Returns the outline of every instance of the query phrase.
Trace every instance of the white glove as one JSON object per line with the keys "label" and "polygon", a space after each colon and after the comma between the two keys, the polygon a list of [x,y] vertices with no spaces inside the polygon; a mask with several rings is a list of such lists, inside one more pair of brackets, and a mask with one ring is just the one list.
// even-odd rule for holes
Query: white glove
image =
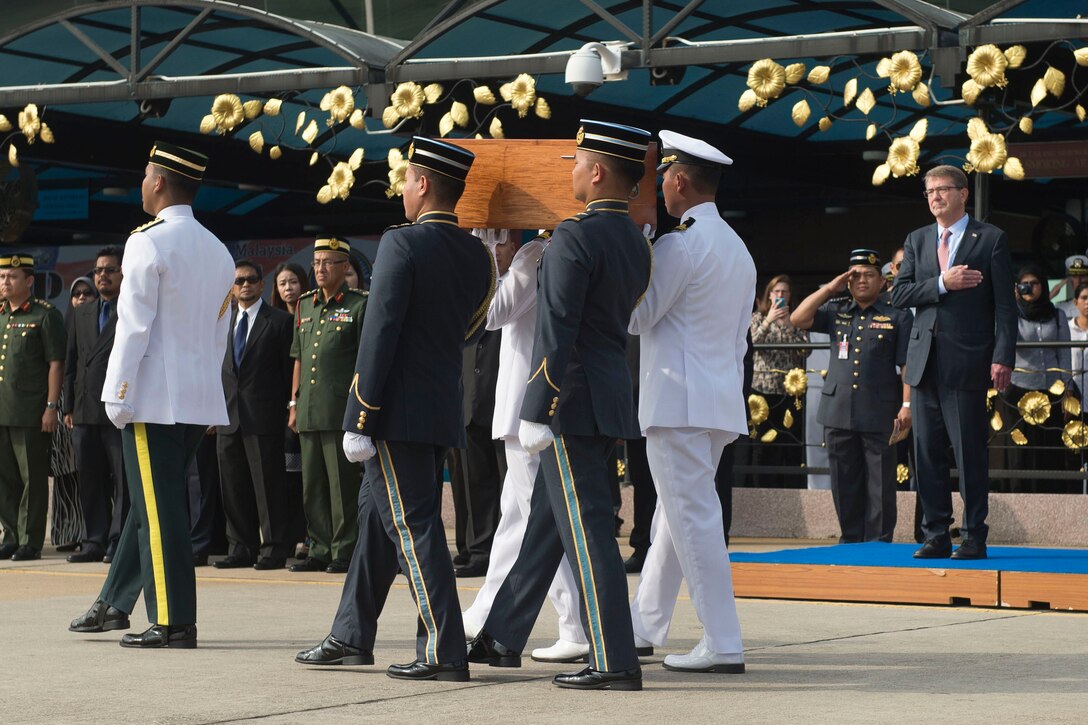
{"label": "white glove", "polygon": [[518,433],[519,441],[524,449],[531,454],[537,454],[552,444],[555,436],[548,425],[521,420]]}
{"label": "white glove", "polygon": [[134,410],[131,405],[124,403],[105,402],[105,411],[109,419],[114,426],[119,429],[123,429],[127,424],[131,422],[134,416]]}
{"label": "white glove", "polygon": [[653,239],[653,236],[656,230],[648,223],[643,225],[642,230],[642,235],[648,239]]}
{"label": "white glove", "polygon": [[355,433],[349,432],[345,432],[343,439],[343,447],[345,456],[349,462],[358,463],[366,461],[373,457],[376,453],[376,449],[370,437]]}

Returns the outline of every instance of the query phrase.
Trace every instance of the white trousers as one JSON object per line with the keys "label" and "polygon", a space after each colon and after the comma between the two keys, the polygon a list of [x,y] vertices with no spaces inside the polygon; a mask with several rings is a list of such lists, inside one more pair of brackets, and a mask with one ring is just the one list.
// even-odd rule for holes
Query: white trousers
{"label": "white trousers", "polygon": [[[464,618],[480,629],[486,622],[496,595],[516,560],[522,545],[529,515],[532,492],[539,465],[539,456],[526,453],[515,436],[504,439],[507,463],[507,474],[504,481],[500,502],[500,519],[493,540],[489,563],[484,583],[471,606],[463,614]],[[560,639],[581,644],[588,644],[580,616],[580,600],[574,576],[565,555],[555,575],[548,594],[559,616],[558,626]]]}
{"label": "white trousers", "polygon": [[631,607],[634,633],[657,646],[664,646],[682,580],[686,580],[696,612],[704,628],[708,648],[717,653],[742,653],[743,648],[733,589],[728,551],[725,545],[720,502],[715,490],[714,473],[724,447],[736,435],[722,431],[688,428],[654,428],[647,430],[647,456],[658,495],[658,500],[651,528],[651,542]]}

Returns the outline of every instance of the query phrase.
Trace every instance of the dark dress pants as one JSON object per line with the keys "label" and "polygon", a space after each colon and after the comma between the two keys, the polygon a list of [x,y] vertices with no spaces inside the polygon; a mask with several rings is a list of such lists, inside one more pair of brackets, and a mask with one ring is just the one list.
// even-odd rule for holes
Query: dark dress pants
{"label": "dark dress pants", "polygon": [[85,534],[82,540],[82,551],[114,552],[130,505],[125,483],[121,436],[121,431],[112,425],[78,424],[73,427],[73,439],[80,482],[79,495],[85,523]]}
{"label": "dark dress pants", "polygon": [[629,542],[635,556],[644,558],[650,545],[650,531],[657,500],[657,493],[648,462],[646,451],[646,438],[626,440],[628,477],[633,488],[633,525],[630,536]]}
{"label": "dark dress pants", "polygon": [[[498,522],[502,484],[506,472],[505,447],[502,441],[491,438],[491,428],[470,423],[466,428],[467,447],[460,452],[462,468],[461,473],[461,497],[466,515],[463,522],[465,548],[471,561],[486,564],[489,560],[491,548]],[[457,553],[462,553],[459,545]]]}
{"label": "dark dress pants", "polygon": [[959,490],[964,503],[964,523],[961,528],[964,538],[986,543],[988,529],[985,521],[988,514],[988,469],[986,389],[966,390],[947,387],[940,382],[938,372],[940,362],[935,344],[919,384],[911,392],[917,483],[923,510],[923,528],[926,538],[947,538],[953,518],[948,450],[951,445],[959,472]]}
{"label": "dark dress pants", "polygon": [[224,526],[220,504],[220,487],[218,458],[216,451],[216,435],[205,435],[198,443],[197,450],[189,466],[187,475],[188,501],[193,556],[207,556],[215,551],[221,551],[224,535]]}
{"label": "dark dress pants", "polygon": [[[737,446],[735,441],[724,447],[715,474],[715,487],[719,498],[722,511],[724,536],[726,545],[728,546],[732,519],[732,499],[735,476],[734,470]],[[740,438],[747,438],[743,434]]]}
{"label": "dark dress pants", "polygon": [[825,440],[828,449],[832,495],[841,530],[840,543],[857,543],[865,541],[892,541],[897,517],[895,475],[895,449],[888,445],[886,434],[869,433],[826,427]]}
{"label": "dark dress pants", "polygon": [[288,532],[287,494],[283,436],[278,434],[245,434],[239,431],[231,434],[219,434],[217,444],[223,506],[230,555],[249,561],[262,557],[283,560],[293,548]]}
{"label": "dark dress pants", "polygon": [[340,603],[332,628],[332,636],[353,646],[372,651],[375,642],[377,621],[399,568],[405,571],[418,611],[417,660],[430,663],[450,663],[464,660],[467,655],[463,628],[452,563],[441,517],[441,487],[435,472],[446,450],[427,444],[378,441],[373,441],[378,453],[366,463],[366,475],[359,494],[359,543],[353,552]]}
{"label": "dark dress pants", "polygon": [[591,642],[591,665],[602,672],[638,669],[628,598],[627,579],[617,545],[608,469],[615,443],[612,438],[559,435],[553,445],[540,453],[541,464],[532,494],[530,513],[519,556],[498,592],[483,628],[502,644],[519,652],[524,648],[564,553],[571,564],[581,597],[583,626]]}

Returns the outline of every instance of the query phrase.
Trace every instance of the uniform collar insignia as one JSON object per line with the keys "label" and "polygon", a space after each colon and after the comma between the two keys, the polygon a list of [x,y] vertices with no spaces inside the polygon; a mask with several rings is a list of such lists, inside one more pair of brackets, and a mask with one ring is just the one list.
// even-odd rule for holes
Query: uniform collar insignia
{"label": "uniform collar insignia", "polygon": [[593,200],[586,205],[586,212],[595,211],[603,211],[625,213],[629,213],[629,204],[627,200],[605,198]]}
{"label": "uniform collar insignia", "polygon": [[436,210],[423,213],[416,220],[416,224],[431,223],[445,223],[458,225],[458,217],[455,213],[447,211]]}

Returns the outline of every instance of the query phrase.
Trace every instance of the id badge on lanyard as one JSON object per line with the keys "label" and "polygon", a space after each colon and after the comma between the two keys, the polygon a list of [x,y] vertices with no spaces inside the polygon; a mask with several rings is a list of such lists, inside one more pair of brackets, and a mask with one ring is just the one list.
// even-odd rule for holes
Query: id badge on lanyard
{"label": "id badge on lanyard", "polygon": [[838,359],[843,360],[847,360],[849,357],[849,342],[845,334],[844,334],[838,345]]}

